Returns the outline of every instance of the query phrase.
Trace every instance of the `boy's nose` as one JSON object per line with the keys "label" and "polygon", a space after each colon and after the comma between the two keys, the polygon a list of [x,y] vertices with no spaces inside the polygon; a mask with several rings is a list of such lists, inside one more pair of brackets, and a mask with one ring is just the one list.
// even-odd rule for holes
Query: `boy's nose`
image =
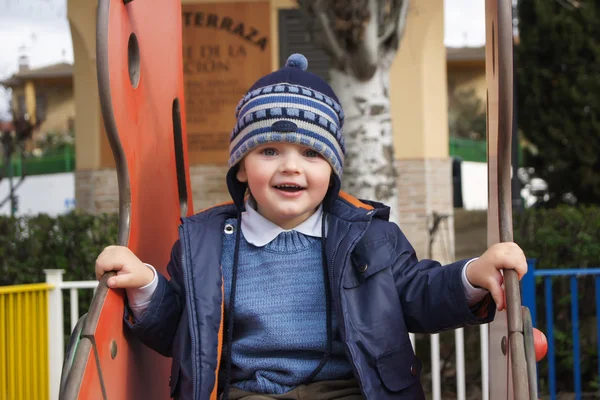
{"label": "boy's nose", "polygon": [[291,173],[297,173],[301,171],[300,163],[299,163],[297,158],[295,155],[291,154],[287,154],[282,160],[281,168],[282,172]]}

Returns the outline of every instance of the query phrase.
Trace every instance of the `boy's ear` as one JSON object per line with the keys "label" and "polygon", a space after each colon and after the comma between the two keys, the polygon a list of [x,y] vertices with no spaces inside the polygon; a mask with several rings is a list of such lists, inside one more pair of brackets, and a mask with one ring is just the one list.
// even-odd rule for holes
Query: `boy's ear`
{"label": "boy's ear", "polygon": [[247,174],[243,160],[242,161],[239,165],[238,170],[236,173],[236,178],[237,178],[239,182],[245,183],[249,181],[248,180]]}

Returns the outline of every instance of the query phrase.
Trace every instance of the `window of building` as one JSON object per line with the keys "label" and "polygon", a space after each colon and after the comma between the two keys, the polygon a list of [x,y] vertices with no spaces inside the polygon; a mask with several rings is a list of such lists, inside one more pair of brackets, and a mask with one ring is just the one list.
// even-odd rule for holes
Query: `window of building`
{"label": "window of building", "polygon": [[25,99],[25,95],[23,94],[24,95],[19,95],[17,98],[17,107],[15,111],[17,112],[18,116],[22,118],[25,114],[27,111],[26,103]]}
{"label": "window of building", "polygon": [[43,94],[37,94],[36,97],[36,121],[38,122],[42,122],[46,120],[47,100],[46,95],[42,93]]}
{"label": "window of building", "polygon": [[308,29],[316,29],[313,33],[314,37],[324,37],[318,24],[309,21],[305,14],[299,9],[283,9],[279,11],[279,42],[280,66],[283,67],[287,59],[291,54],[298,53],[305,55],[308,60],[308,71],[320,76],[327,81],[329,81],[329,73],[330,59],[326,52],[312,41]]}

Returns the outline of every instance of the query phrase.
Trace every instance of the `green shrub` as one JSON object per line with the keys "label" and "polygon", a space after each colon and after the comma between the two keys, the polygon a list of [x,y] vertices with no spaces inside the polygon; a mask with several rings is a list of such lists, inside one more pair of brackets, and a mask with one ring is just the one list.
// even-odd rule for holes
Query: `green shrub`
{"label": "green shrub", "polygon": [[[600,267],[600,206],[586,206],[576,207],[562,206],[551,209],[530,209],[520,215],[515,215],[514,222],[515,241],[523,248],[528,257],[536,259],[536,269],[583,269]],[[558,392],[573,392],[573,350],[570,281],[568,277],[557,277],[552,279],[554,336],[556,353],[556,366],[557,388]],[[597,346],[594,276],[577,277],[577,290],[579,313],[580,364],[583,390],[587,392],[596,392],[598,387],[597,360],[598,353]],[[536,278],[536,289],[537,328],[547,332],[545,306],[544,283],[542,278]],[[548,359],[539,363],[539,374],[541,387],[547,390],[548,380]]]}
{"label": "green shrub", "polygon": [[117,215],[106,215],[94,216],[77,212],[54,217],[42,214],[35,216],[19,218],[0,216],[0,285],[8,285],[43,282],[45,279],[43,269],[65,269],[64,280],[85,280],[94,279],[94,264],[99,253],[107,245],[117,243],[118,221]]}
{"label": "green shrub", "polygon": [[[63,279],[67,281],[95,279],[94,268],[96,258],[105,246],[116,243],[118,228],[118,215],[106,215],[94,216],[76,212],[52,218],[43,214],[35,216],[19,218],[0,216],[0,286],[45,282],[44,269],[61,269],[65,271]],[[93,295],[93,290],[78,290],[80,316],[88,311]],[[64,331],[69,333],[71,320],[68,315],[70,295],[68,291],[63,291],[64,298],[63,307],[66,313],[64,320]],[[69,336],[67,333],[64,338],[66,344]]]}
{"label": "green shrub", "polygon": [[525,251],[528,257],[537,259],[537,269],[578,268],[600,267],[600,206],[588,206],[576,207],[562,206],[557,208],[549,209],[538,208],[526,210],[523,214],[516,214],[514,220],[514,228],[515,240]]}

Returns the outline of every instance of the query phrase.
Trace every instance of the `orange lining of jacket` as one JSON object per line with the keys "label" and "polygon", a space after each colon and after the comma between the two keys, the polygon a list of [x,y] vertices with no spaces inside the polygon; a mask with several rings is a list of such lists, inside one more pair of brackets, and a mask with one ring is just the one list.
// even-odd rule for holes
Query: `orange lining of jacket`
{"label": "orange lining of jacket", "polygon": [[224,318],[224,283],[222,279],[222,284],[221,288],[223,301],[221,303],[221,320],[218,333],[217,354],[217,362],[215,374],[215,383],[213,389],[211,393],[210,400],[217,400],[217,396],[218,384],[219,380],[218,378],[220,367],[220,362],[222,355],[223,340]]}
{"label": "orange lining of jacket", "polygon": [[339,197],[340,197],[351,204],[358,208],[362,208],[365,209],[370,210],[374,209],[374,207],[370,205],[364,203],[359,200],[345,192],[341,191],[340,190]]}

